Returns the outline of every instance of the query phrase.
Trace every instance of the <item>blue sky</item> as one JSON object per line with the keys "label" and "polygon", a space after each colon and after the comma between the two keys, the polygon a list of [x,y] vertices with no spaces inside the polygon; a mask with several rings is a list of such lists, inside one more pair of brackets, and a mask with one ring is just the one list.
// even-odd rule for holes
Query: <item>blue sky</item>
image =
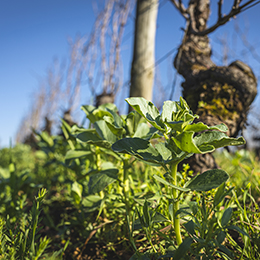
{"label": "blue sky", "polygon": [[68,51],[67,39],[69,36],[74,38],[77,33],[85,33],[90,32],[95,19],[92,9],[91,1],[43,0],[45,1],[33,0],[11,0],[5,1],[0,1],[0,29],[2,42],[0,52],[0,112],[1,118],[0,141],[0,146],[8,145],[9,139],[14,137],[21,119],[26,113],[30,105],[32,92],[38,87],[38,82],[37,77],[43,75],[55,56],[65,58]]}
{"label": "blue sky", "polygon": [[[44,76],[48,67],[52,63],[53,57],[66,58],[68,53],[68,48],[67,37],[75,38],[77,34],[87,34],[91,32],[92,26],[95,20],[91,0],[15,0],[0,0],[0,31],[1,37],[0,60],[0,116],[1,120],[0,137],[0,148],[4,146],[8,146],[10,138],[15,139],[15,134],[18,130],[19,123],[30,107],[32,94],[38,87],[38,77]],[[184,20],[169,2],[161,0],[161,7],[158,14],[158,28],[156,38],[156,58],[157,60],[173,49],[177,47],[180,43],[182,35],[180,28],[184,26]],[[210,35],[212,44],[216,54],[214,59],[217,63],[217,53],[221,53],[221,48],[216,40],[226,33],[231,45],[231,51],[234,51],[238,57],[242,57],[242,60],[249,63],[253,68],[256,74],[260,75],[259,65],[245,49],[234,32],[234,22],[230,22],[229,24],[218,29],[214,34]],[[248,21],[250,30],[246,30],[248,38],[252,44],[256,47],[260,56],[260,35],[259,22],[260,4],[242,14],[238,17],[238,21],[241,27],[244,29]],[[126,79],[129,77],[129,67],[131,63],[131,57],[133,37],[124,42],[124,48],[125,56],[124,60]],[[169,63],[173,58],[174,54],[160,64],[160,69],[161,77],[166,77]],[[133,20],[129,20],[130,33],[134,22]],[[237,41],[232,42],[236,37]],[[180,95],[180,91],[175,94]]]}

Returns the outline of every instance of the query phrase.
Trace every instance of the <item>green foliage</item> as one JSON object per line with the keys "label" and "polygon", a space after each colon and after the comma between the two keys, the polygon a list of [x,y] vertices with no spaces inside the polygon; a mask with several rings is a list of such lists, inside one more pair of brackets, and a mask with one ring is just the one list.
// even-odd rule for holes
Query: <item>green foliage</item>
{"label": "green foliage", "polygon": [[[81,259],[91,243],[100,244],[104,249],[104,259],[113,258],[105,255],[112,251],[117,252],[119,248],[132,253],[132,259],[259,259],[259,229],[259,220],[258,205],[254,198],[257,193],[258,178],[249,174],[251,169],[259,169],[256,163],[240,151],[223,169],[212,169],[194,176],[186,164],[181,172],[177,172],[177,167],[180,162],[196,153],[206,153],[227,145],[239,145],[245,142],[243,138],[230,138],[224,133],[228,130],[225,125],[207,126],[201,122],[193,123],[198,116],[193,114],[186,102],[181,98],[179,102],[165,101],[161,114],[152,103],[140,98],[130,98],[126,101],[136,110],[124,116],[120,116],[115,105],[109,104],[98,107],[84,106],[82,108],[90,122],[90,128],[75,126],[70,127],[66,122],[62,121],[63,136],[49,136],[46,132],[36,133],[38,150],[32,154],[32,164],[25,170],[8,158],[9,166],[1,168],[0,197],[3,228],[0,234],[7,234],[12,241],[7,249],[4,235],[1,243],[9,255],[14,254],[18,255],[21,247],[14,239],[22,238],[29,259],[48,257],[52,259],[63,256],[67,259]],[[33,194],[41,187],[46,187],[49,193],[40,193],[35,200]],[[224,152],[220,156],[226,164],[229,155]],[[38,230],[38,221],[43,227],[42,231]],[[253,179],[256,184],[245,186]],[[52,242],[43,233],[52,238]],[[236,184],[233,188],[230,181]],[[16,249],[10,245],[18,245]],[[34,200],[32,208],[30,202]],[[237,175],[232,176],[235,170]]]}
{"label": "green foliage", "polygon": [[61,259],[62,253],[66,248],[67,244],[64,249],[54,253],[50,254],[45,253],[51,241],[48,237],[39,238],[38,234],[38,228],[39,216],[41,211],[40,208],[43,200],[46,194],[46,189],[41,189],[36,197],[31,210],[31,213],[28,215],[24,213],[20,216],[20,219],[17,219],[15,224],[11,222],[9,216],[5,219],[1,217],[0,220],[0,251],[1,259],[20,259],[18,260],[33,259],[35,260],[40,259],[46,259],[47,256],[49,260],[50,259]]}
{"label": "green foliage", "polygon": [[[127,102],[157,130],[159,135],[165,137],[164,142],[160,142],[153,146],[150,141],[139,138],[124,138],[116,142],[112,147],[113,150],[120,153],[126,153],[144,161],[160,165],[166,170],[166,174],[170,172],[171,182],[167,181],[155,175],[154,178],[165,185],[171,190],[170,194],[173,202],[169,209],[172,210],[171,217],[172,226],[174,227],[178,248],[173,255],[177,253],[174,258],[178,259],[183,256],[179,252],[186,253],[193,242],[189,239],[183,241],[180,228],[179,207],[183,193],[191,190],[200,191],[205,191],[210,190],[219,186],[227,180],[228,176],[226,172],[218,169],[208,171],[197,176],[185,183],[183,187],[178,185],[177,174],[177,166],[181,161],[195,153],[204,153],[211,152],[218,148],[229,145],[239,145],[245,142],[242,137],[237,139],[228,137],[223,131],[227,131],[226,126],[222,124],[217,126],[209,127],[202,123],[192,124],[193,120],[198,117],[191,112],[186,102],[181,98],[179,102],[174,102],[168,101],[164,103],[163,110],[161,115],[156,107],[151,103],[142,98],[127,98]],[[150,214],[146,206],[143,210],[144,216],[143,218],[138,211],[139,218],[149,241],[155,253],[158,252],[151,242],[151,231],[152,223],[149,218]],[[230,220],[225,212],[224,224]],[[195,136],[195,133],[203,131],[203,132]]]}
{"label": "green foliage", "polygon": [[259,196],[260,192],[259,188],[260,182],[260,169],[259,160],[256,159],[253,153],[246,150],[238,150],[233,153],[229,153],[225,150],[214,154],[215,157],[218,164],[220,165],[228,171],[232,173],[231,178],[233,183],[238,187],[246,187],[250,182],[252,195],[255,197]]}
{"label": "green foliage", "polygon": [[21,172],[25,170],[33,169],[35,164],[35,157],[29,145],[19,144],[14,147],[9,149],[10,148],[4,148],[0,150],[0,174],[2,171],[2,169],[8,169],[11,162],[15,165],[18,171]]}

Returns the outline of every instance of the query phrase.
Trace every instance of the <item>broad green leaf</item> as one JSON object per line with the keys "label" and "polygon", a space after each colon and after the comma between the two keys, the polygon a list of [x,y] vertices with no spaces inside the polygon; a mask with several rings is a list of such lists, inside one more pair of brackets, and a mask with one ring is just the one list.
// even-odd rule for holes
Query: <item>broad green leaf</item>
{"label": "broad green leaf", "polygon": [[188,205],[191,210],[193,215],[195,216],[197,214],[198,210],[198,203],[194,201],[190,201],[189,203],[188,201]]}
{"label": "broad green leaf", "polygon": [[111,149],[107,149],[110,148],[111,148],[110,142],[109,144],[108,142],[109,146],[110,147],[103,147],[106,149],[101,148],[104,146],[101,147],[100,145],[100,150],[103,154],[110,155],[116,158],[116,160],[120,160],[119,161],[122,159],[119,154],[118,154]]}
{"label": "broad green leaf", "polygon": [[125,119],[125,123],[127,128],[128,133],[126,133],[132,137],[135,133],[136,132],[138,127],[140,123],[145,122],[147,121],[136,111],[132,111],[127,115]]}
{"label": "broad green leaf", "polygon": [[109,169],[116,169],[116,167],[112,162],[108,161],[104,162],[103,162],[100,167],[101,167],[102,170]]}
{"label": "broad green leaf", "polygon": [[173,122],[166,122],[166,125],[170,127],[171,129],[178,132],[182,132],[183,130],[183,129],[185,122],[183,121],[175,121]]}
{"label": "broad green leaf", "polygon": [[112,111],[116,113],[118,111],[117,106],[113,103],[106,103],[101,105],[97,108],[103,110]]}
{"label": "broad green leaf", "polygon": [[68,160],[80,158],[86,156],[90,154],[92,154],[92,152],[91,151],[77,150],[70,150],[66,153],[65,158],[65,160]]}
{"label": "broad green leaf", "polygon": [[218,245],[222,244],[226,237],[226,233],[224,231],[220,231],[218,235],[217,236],[217,242],[220,244]]}
{"label": "broad green leaf", "polygon": [[235,138],[226,137],[224,138],[220,139],[222,140],[214,141],[212,144],[215,148],[219,148],[227,146],[235,146],[242,145],[246,143],[245,139],[243,137]]}
{"label": "broad green leaf", "polygon": [[176,103],[177,102],[171,101],[167,100],[169,101],[165,101],[163,107],[161,117],[162,117],[162,121],[165,122],[169,122],[173,121],[173,113],[176,113],[178,111],[178,107]]}
{"label": "broad green leaf", "polygon": [[249,235],[243,230],[236,226],[232,225],[226,227],[229,229],[234,230],[235,230],[244,235],[245,236],[249,237]]}
{"label": "broad green leaf", "polygon": [[82,200],[82,205],[85,207],[84,212],[91,212],[95,211],[95,210],[100,208],[100,206],[102,199],[100,196],[96,195],[89,195],[85,197]]}
{"label": "broad green leaf", "polygon": [[134,133],[133,137],[136,137],[141,138],[147,140],[149,140],[157,136],[158,130],[156,128],[148,126],[147,122],[142,123],[138,124],[138,126],[135,133]]}
{"label": "broad green leaf", "polygon": [[172,137],[172,139],[179,148],[183,151],[189,153],[202,153],[196,145],[193,140],[193,138],[194,132],[190,131],[185,131],[175,137]]}
{"label": "broad green leaf", "polygon": [[163,161],[162,157],[158,152],[151,144],[149,141],[141,139],[142,138],[124,138],[119,140],[112,145],[112,149],[116,152],[122,153],[126,153],[134,156],[145,161],[155,163],[160,163]]}
{"label": "broad green leaf", "polygon": [[192,235],[196,234],[195,233],[195,223],[191,220],[186,223],[184,225],[187,231]]}
{"label": "broad green leaf", "polygon": [[230,220],[232,216],[232,208],[230,207],[228,208],[227,208],[223,214],[221,221],[221,223],[222,227],[226,226]]}
{"label": "broad green leaf", "polygon": [[172,153],[169,149],[165,147],[165,144],[160,142],[160,143],[155,144],[155,147],[156,149],[162,157],[165,162],[170,161],[172,158]]}
{"label": "broad green leaf", "polygon": [[102,140],[96,132],[96,129],[93,133],[93,131],[85,131],[80,133],[76,135],[76,138],[80,140],[81,142],[96,141],[102,141]]}
{"label": "broad green leaf", "polygon": [[112,114],[107,110],[110,109],[110,111],[115,111],[113,110],[117,109],[115,105],[113,104],[105,104],[103,105],[102,105],[97,108],[91,105],[86,105],[81,107],[82,110],[86,113],[87,117],[90,121],[91,123],[95,123],[95,122],[100,120],[103,119],[104,116],[108,116],[112,117]]}
{"label": "broad green leaf", "polygon": [[194,137],[194,141],[198,147],[199,146],[206,144],[213,144],[211,143],[216,142],[222,140],[224,138],[228,138],[228,137],[225,133],[217,131],[208,131],[197,135],[197,136]]}
{"label": "broad green leaf", "polygon": [[186,131],[174,137],[172,137],[172,139],[175,143],[181,150],[186,152],[189,153],[205,153],[212,152],[217,148],[218,148],[230,145],[240,145],[245,143],[245,141],[243,137],[237,138],[230,138],[224,133],[217,131],[212,131],[204,132],[198,135],[193,138],[195,132],[191,131]]}
{"label": "broad green leaf", "polygon": [[172,153],[172,162],[175,161],[182,161],[185,157],[189,157],[193,155],[191,154],[190,154],[181,150],[175,143],[173,140],[174,139],[170,139],[166,144],[167,149],[169,149]]}
{"label": "broad green leaf", "polygon": [[99,141],[91,141],[91,140],[86,143],[88,144],[104,148],[108,149],[111,148],[111,143],[107,141],[103,140]]}
{"label": "broad green leaf", "polygon": [[179,111],[175,114],[173,112],[173,121],[183,121],[187,123],[191,123],[195,118],[199,118],[199,116],[195,114],[194,116],[192,112],[189,108],[188,108],[180,106],[180,107]]}
{"label": "broad green leaf", "polygon": [[123,120],[118,113],[117,109],[116,106],[115,107],[116,109],[114,109],[106,108],[106,109],[112,116],[113,117],[115,126],[119,127],[123,127],[123,122],[124,124]]}
{"label": "broad green leaf", "polygon": [[200,191],[207,191],[218,187],[224,182],[228,180],[229,176],[224,170],[217,169],[214,169],[203,172],[202,174],[197,175],[185,184],[184,187],[191,190]]}
{"label": "broad green leaf", "polygon": [[117,110],[112,110],[108,108],[105,109],[112,115],[110,116],[104,116],[103,118],[106,122],[109,128],[112,132],[114,134],[118,136],[121,136],[125,131],[125,129],[123,127],[124,124],[122,118],[117,114]]}
{"label": "broad green leaf", "polygon": [[94,126],[98,134],[103,140],[107,141],[112,144],[116,141],[116,137],[111,131],[108,127],[105,121],[103,120],[99,120],[94,123]]}
{"label": "broad green leaf", "polygon": [[87,131],[80,133],[75,137],[82,142],[87,142],[85,143],[89,144],[105,148],[109,148],[111,147],[111,143],[105,140],[102,140],[96,132],[96,129],[95,132],[91,131]]}
{"label": "broad green leaf", "polygon": [[169,127],[175,131],[179,132],[183,132],[186,126],[190,125],[197,116],[196,115],[194,116],[187,111],[179,111],[177,116],[176,114],[176,116],[175,121],[166,122],[166,123]]}
{"label": "broad green leaf", "polygon": [[114,119],[108,116],[104,116],[103,118],[105,122],[106,122],[108,127],[114,135],[119,136],[121,136],[124,132],[125,131],[123,127],[118,125],[117,122],[114,121]]}
{"label": "broad green leaf", "polygon": [[227,132],[228,131],[228,127],[223,123],[213,126],[210,126],[209,129],[212,130],[218,130],[222,132]]}
{"label": "broad green leaf", "polygon": [[227,126],[224,124],[223,123],[215,126],[208,126],[201,122],[193,124],[190,125],[187,125],[184,129],[184,131],[188,131],[199,132],[206,130],[218,130],[222,132],[227,132],[228,130]]}
{"label": "broad green leaf", "polygon": [[[169,103],[167,102],[172,102],[174,101],[166,101],[166,107],[168,110],[171,105],[172,107],[172,112],[171,119],[166,121],[186,121],[182,119],[186,113],[192,114],[192,112],[186,102],[182,97],[180,97],[180,101],[174,102],[175,103],[175,108],[173,104],[172,105]],[[164,118],[169,118],[169,114],[164,113]]]}
{"label": "broad green leaf", "polygon": [[199,147],[202,145],[211,145],[217,148],[233,145],[240,145],[245,144],[245,141],[243,137],[235,138],[231,138],[229,137],[224,133],[217,131],[209,131],[200,134],[194,137],[194,141],[197,146]]}
{"label": "broad green leaf", "polygon": [[185,188],[174,185],[158,176],[159,175],[153,175],[153,178],[167,186],[177,190],[185,192],[190,191],[190,189],[189,188]]}
{"label": "broad green leaf", "polygon": [[210,153],[215,151],[215,147],[212,145],[208,144],[204,144],[198,147],[201,153]]}
{"label": "broad green leaf", "polygon": [[203,154],[205,153],[209,153],[214,151],[215,149],[216,148],[212,145],[205,144],[200,146],[197,148],[201,151],[199,152]]}
{"label": "broad green leaf", "polygon": [[173,259],[175,260],[179,260],[182,259],[182,258],[190,248],[191,244],[192,244],[193,240],[192,238],[186,238],[179,246],[175,252],[174,255]]}
{"label": "broad green leaf", "polygon": [[111,116],[109,117],[113,116],[108,111],[104,109],[105,110],[98,108],[93,111],[93,115],[95,118],[95,122],[103,119],[105,115],[106,116]]}
{"label": "broad green leaf", "polygon": [[191,111],[189,112],[185,112],[182,118],[181,119],[185,122],[184,127],[187,125],[192,123],[195,118],[197,118],[197,115],[193,115]]}
{"label": "broad green leaf", "polygon": [[87,118],[91,121],[89,122],[93,123],[98,120],[93,113],[93,111],[97,108],[91,105],[83,105],[85,106],[81,106],[81,110],[83,110],[87,116]]}
{"label": "broad green leaf", "polygon": [[94,174],[91,176],[88,184],[89,194],[97,193],[101,191],[107,187],[110,184],[116,181],[118,176],[117,177],[118,170],[114,168],[110,169],[106,169],[96,174]]}
{"label": "broad green leaf", "polygon": [[136,98],[134,97],[130,98],[127,98],[126,100],[130,106],[131,106],[141,115],[153,126],[161,131],[165,131],[164,129],[164,125],[161,120],[159,111],[158,110],[154,105],[153,103],[141,97]]}
{"label": "broad green leaf", "polygon": [[98,195],[89,195],[85,197],[84,196],[83,202],[82,202],[85,207],[91,207],[96,203],[101,201],[103,199]]}
{"label": "broad green leaf", "polygon": [[150,128],[146,122],[144,124],[144,122],[139,124],[138,125],[135,132],[133,137],[143,138],[145,136],[149,133],[150,129]]}
{"label": "broad green leaf", "polygon": [[190,108],[188,104],[187,103],[184,98],[180,97],[180,101],[178,103],[180,104],[181,108],[188,110],[190,110]]}
{"label": "broad green leaf", "polygon": [[82,196],[83,186],[77,182],[75,181],[72,185],[71,190],[71,194],[74,199],[74,201],[77,203],[75,204],[79,204],[81,200]]}

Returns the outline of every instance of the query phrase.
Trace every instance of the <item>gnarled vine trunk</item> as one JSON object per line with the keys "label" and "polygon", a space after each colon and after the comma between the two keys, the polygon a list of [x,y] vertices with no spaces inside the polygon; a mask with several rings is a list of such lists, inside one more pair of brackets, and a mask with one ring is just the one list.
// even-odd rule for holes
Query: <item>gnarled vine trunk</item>
{"label": "gnarled vine trunk", "polygon": [[[188,103],[193,111],[201,117],[198,119],[208,125],[215,125],[223,122],[228,126],[229,130],[228,135],[234,137],[240,133],[246,123],[247,114],[250,106],[256,95],[257,91],[257,82],[253,72],[249,66],[240,61],[233,62],[228,66],[216,66],[211,59],[211,48],[207,34],[203,35],[194,32],[195,27],[197,32],[206,30],[210,11],[209,0],[191,0],[189,3],[189,11],[192,19],[187,21],[187,27],[185,35],[174,61],[174,65],[178,72],[183,76],[185,80],[182,84],[183,91],[182,92],[184,98]],[[209,155],[196,155],[188,161],[194,173],[201,172],[207,169],[217,167],[213,157],[210,153]]]}

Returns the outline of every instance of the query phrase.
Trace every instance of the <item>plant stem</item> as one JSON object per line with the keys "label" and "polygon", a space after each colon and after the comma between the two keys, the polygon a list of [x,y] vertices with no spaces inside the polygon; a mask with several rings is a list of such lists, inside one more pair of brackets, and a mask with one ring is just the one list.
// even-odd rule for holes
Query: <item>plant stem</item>
{"label": "plant stem", "polygon": [[123,190],[125,202],[126,209],[126,213],[128,216],[130,207],[129,202],[129,185],[128,172],[129,166],[128,162],[129,158],[123,160]]}
{"label": "plant stem", "polygon": [[100,151],[99,147],[96,147],[96,164],[97,170],[100,170],[101,168],[101,160]]}
{"label": "plant stem", "polygon": [[146,228],[145,227],[146,236],[148,240],[149,243],[153,249],[154,252],[157,253],[157,251],[152,242],[151,237],[151,232],[150,227]]}
{"label": "plant stem", "polygon": [[[180,221],[179,217],[174,216],[179,209],[178,192],[176,189],[173,189],[173,197],[174,201],[173,204],[173,212],[174,224],[174,228],[176,236],[177,243],[179,246],[182,242],[182,240],[180,228]],[[173,184],[177,186],[177,169],[178,163],[173,163],[171,169],[171,173],[174,180],[174,182]]]}

